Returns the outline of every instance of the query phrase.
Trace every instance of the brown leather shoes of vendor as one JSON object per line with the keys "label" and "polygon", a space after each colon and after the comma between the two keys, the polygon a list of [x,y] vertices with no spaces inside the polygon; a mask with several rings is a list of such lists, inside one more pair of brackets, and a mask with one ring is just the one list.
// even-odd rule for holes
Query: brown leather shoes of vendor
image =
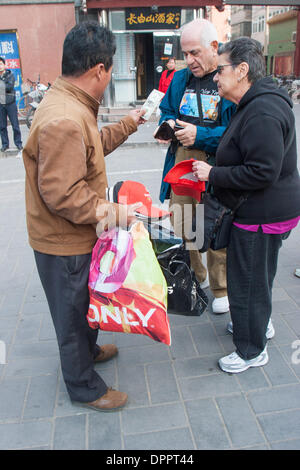
{"label": "brown leather shoes of vendor", "polygon": [[118,350],[116,346],[113,344],[105,344],[107,345],[103,345],[100,347],[100,351],[98,355],[94,360],[95,363],[104,362],[109,360],[118,354]]}
{"label": "brown leather shoes of vendor", "polygon": [[119,409],[124,407],[128,399],[128,395],[126,393],[115,390],[109,387],[106,394],[102,396],[98,399],[92,402],[86,403],[83,405],[86,407],[91,408],[98,411],[102,411],[106,412],[119,410]]}

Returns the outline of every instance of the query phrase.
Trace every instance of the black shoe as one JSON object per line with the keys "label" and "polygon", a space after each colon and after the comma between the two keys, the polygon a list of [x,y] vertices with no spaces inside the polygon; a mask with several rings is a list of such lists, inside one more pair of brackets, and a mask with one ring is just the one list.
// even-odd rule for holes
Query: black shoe
{"label": "black shoe", "polygon": [[1,148],[1,152],[6,152],[4,151],[8,150],[9,147],[8,146],[4,146]]}
{"label": "black shoe", "polygon": [[23,150],[23,146],[22,145],[18,145],[17,148],[19,151]]}

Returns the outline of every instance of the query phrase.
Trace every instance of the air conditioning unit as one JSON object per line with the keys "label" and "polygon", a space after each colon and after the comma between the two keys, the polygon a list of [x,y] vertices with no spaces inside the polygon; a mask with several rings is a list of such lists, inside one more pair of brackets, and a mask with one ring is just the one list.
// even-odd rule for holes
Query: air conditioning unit
{"label": "air conditioning unit", "polygon": [[293,32],[292,33],[291,38],[291,42],[293,43],[297,42],[296,41],[297,32],[295,31]]}

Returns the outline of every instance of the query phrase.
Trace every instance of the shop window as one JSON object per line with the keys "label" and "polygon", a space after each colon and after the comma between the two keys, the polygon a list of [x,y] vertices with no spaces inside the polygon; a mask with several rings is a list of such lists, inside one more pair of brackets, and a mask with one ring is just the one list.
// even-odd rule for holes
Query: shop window
{"label": "shop window", "polygon": [[109,12],[110,18],[110,29],[114,31],[121,31],[126,29],[125,20],[125,11],[123,10],[121,11],[111,11]]}

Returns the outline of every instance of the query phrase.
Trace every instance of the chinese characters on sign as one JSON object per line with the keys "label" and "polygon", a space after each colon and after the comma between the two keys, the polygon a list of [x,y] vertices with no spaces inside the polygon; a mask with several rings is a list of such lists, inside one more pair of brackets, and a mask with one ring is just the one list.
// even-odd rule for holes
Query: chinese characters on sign
{"label": "chinese characters on sign", "polygon": [[160,7],[157,11],[153,12],[150,8],[129,8],[125,9],[126,17],[126,30],[153,29],[180,29],[180,8],[172,7]]}
{"label": "chinese characters on sign", "polygon": [[15,79],[16,100],[18,101],[22,95],[21,86],[22,82],[22,78],[20,64],[19,51],[17,39],[16,32],[0,32],[0,57],[3,57],[5,60],[6,68],[10,70],[14,73]]}

